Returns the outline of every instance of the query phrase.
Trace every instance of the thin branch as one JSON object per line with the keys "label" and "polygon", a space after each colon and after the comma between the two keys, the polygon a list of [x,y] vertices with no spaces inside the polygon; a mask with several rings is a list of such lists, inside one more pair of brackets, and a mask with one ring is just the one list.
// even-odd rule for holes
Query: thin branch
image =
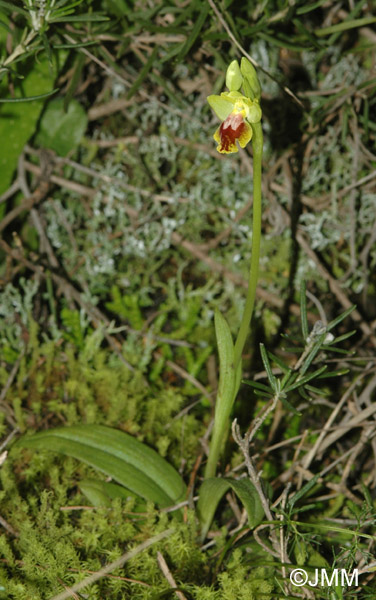
{"label": "thin branch", "polygon": [[157,558],[158,564],[164,576],[168,582],[172,589],[174,589],[177,597],[181,600],[187,600],[186,596],[182,592],[177,589],[177,585],[171,572],[169,569],[167,564],[162,554],[158,550],[157,554]]}
{"label": "thin branch", "polygon": [[[271,512],[269,502],[263,491],[260,480],[260,476],[256,471],[249,453],[249,440],[247,434],[244,439],[241,436],[239,427],[235,418],[232,424],[232,432],[234,440],[238,445],[244,457],[250,479],[257,492],[266,516],[269,521],[273,521],[273,516]],[[273,546],[279,557],[280,555],[280,548],[278,539],[274,530],[272,528],[271,533],[271,538]]]}
{"label": "thin branch", "polygon": [[150,538],[133,549],[125,553],[118,559],[107,565],[95,573],[87,577],[83,580],[69,589],[49,599],[51,600],[65,600],[73,596],[77,592],[91,585],[116,569],[122,567],[127,562],[154,544],[171,535],[174,531],[174,529],[170,528],[157,535]]}

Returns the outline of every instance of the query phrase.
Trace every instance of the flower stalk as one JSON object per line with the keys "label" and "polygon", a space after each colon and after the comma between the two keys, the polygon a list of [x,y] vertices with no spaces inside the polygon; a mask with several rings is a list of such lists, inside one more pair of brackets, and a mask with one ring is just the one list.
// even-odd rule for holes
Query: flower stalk
{"label": "flower stalk", "polygon": [[[246,301],[236,341],[234,346],[228,324],[222,315],[216,314],[216,333],[220,364],[220,372],[213,431],[205,474],[206,479],[215,476],[218,460],[228,434],[231,411],[241,382],[242,355],[250,326],[254,307],[259,270],[261,231],[261,204],[262,198],[261,187],[263,140],[261,121],[262,112],[259,103],[261,94],[261,90],[255,69],[247,59],[243,58],[239,69],[238,61],[233,61],[227,69],[226,84],[229,90],[219,96],[213,95],[208,97],[208,102],[222,122],[213,137],[218,144],[217,151],[227,154],[238,152],[238,145],[243,148],[252,140],[253,156],[253,226],[251,263]],[[243,89],[244,95],[238,90]]]}
{"label": "flower stalk", "polygon": [[260,257],[262,196],[261,189],[263,138],[261,123],[257,123],[252,126],[253,130],[252,146],[253,148],[253,214],[251,263],[246,301],[238,334],[235,345],[235,371],[241,363],[241,358],[252,317],[255,301],[259,270],[259,261]]}

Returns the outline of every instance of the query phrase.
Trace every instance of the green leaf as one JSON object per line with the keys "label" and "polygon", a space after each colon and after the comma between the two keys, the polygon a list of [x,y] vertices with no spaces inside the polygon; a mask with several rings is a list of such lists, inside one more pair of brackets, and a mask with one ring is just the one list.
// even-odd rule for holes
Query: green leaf
{"label": "green leaf", "polygon": [[345,375],[346,374],[351,370],[347,368],[342,368],[335,371],[326,372],[321,375],[318,376],[318,379],[324,379],[336,377]]}
{"label": "green leaf", "polygon": [[16,446],[34,449],[46,449],[61,453],[78,459],[99,470],[136,494],[163,507],[172,505],[183,499],[185,495],[186,487],[180,476],[173,467],[152,449],[131,436],[119,430],[99,425],[77,425],[69,427],[65,427],[44,431],[32,436],[23,437],[17,442]]}
{"label": "green leaf", "polygon": [[288,384],[293,383],[294,380],[295,382],[296,377],[297,373],[296,375],[289,367],[289,369],[284,375],[281,381],[280,382],[280,386],[282,392]]}
{"label": "green leaf", "polygon": [[[316,386],[311,386],[313,385],[306,384],[304,388],[304,390],[306,390],[319,395],[326,397],[331,393],[322,389],[317,388]],[[303,393],[303,388],[299,388],[298,390],[301,395],[306,399],[310,401],[313,399]]]}
{"label": "green leaf", "polygon": [[[32,70],[22,79],[22,95],[28,98],[37,96],[37,99],[27,102],[23,99],[14,98],[20,102],[9,104],[0,105],[0,138],[3,142],[0,146],[0,169],[1,173],[0,188],[0,195],[8,188],[12,180],[13,174],[17,166],[18,159],[26,143],[33,134],[44,104],[39,99],[45,94],[50,95],[54,82],[50,71],[47,56],[42,56],[33,65]],[[6,76],[0,85],[0,94],[3,100],[8,100],[8,91],[6,87]],[[59,55],[62,59],[67,51],[60,51]],[[20,95],[18,88],[15,95]]]}
{"label": "green leaf", "polygon": [[25,10],[21,8],[14,4],[14,2],[7,2],[3,0],[0,0],[0,8],[2,8],[8,12],[11,13],[16,12],[23,15],[27,17],[29,17],[29,13]]}
{"label": "green leaf", "polygon": [[346,355],[351,357],[355,354],[354,350],[346,350],[339,348],[336,347],[332,345],[323,344],[320,350],[324,350],[332,352],[338,354]]}
{"label": "green leaf", "polygon": [[64,14],[70,14],[75,13],[73,9],[81,5],[84,1],[85,0],[76,0],[72,2],[68,3],[68,1],[66,0],[58,0],[54,5],[52,11],[54,16],[60,16]]}
{"label": "green leaf", "polygon": [[64,111],[66,112],[78,86],[80,80],[81,74],[85,64],[85,56],[83,53],[77,52],[74,59],[74,63],[72,69],[72,74],[68,86],[67,90],[64,97]]}
{"label": "green leaf", "polygon": [[190,32],[190,34],[180,51],[176,59],[176,64],[180,63],[189,51],[195,42],[204,24],[208,14],[210,7],[208,3],[203,3],[201,6],[201,11],[197,18],[193,27]]}
{"label": "green leaf", "polygon": [[216,402],[214,425],[208,461],[206,466],[205,475],[206,478],[214,476],[219,455],[226,439],[230,416],[234,400],[236,380],[236,376],[234,366],[234,347],[230,330],[228,325],[225,319],[217,309],[215,315],[215,328],[218,348],[219,360],[219,383]]}
{"label": "green leaf", "polygon": [[304,528],[313,528],[318,532],[322,531],[337,532],[342,535],[344,539],[349,538],[354,538],[354,536],[362,538],[371,540],[373,543],[375,537],[372,533],[370,534],[360,532],[356,529],[352,529],[333,525],[334,524],[329,524],[324,521],[318,521],[313,522],[308,522],[294,521],[294,525]]}
{"label": "green leaf", "polygon": [[297,388],[302,386],[309,381],[315,378],[320,376],[327,369],[327,365],[323,365],[323,366],[314,372],[300,378],[296,380],[296,382],[291,385],[288,385],[284,390],[285,394]]}
{"label": "green leaf", "polygon": [[356,306],[357,305],[353,305],[336,318],[328,323],[326,330],[328,331],[332,330],[335,326],[345,319],[348,315],[350,315],[353,310],[355,310]]}
{"label": "green leaf", "polygon": [[256,389],[255,388],[254,393],[257,397],[270,399],[273,398],[274,394],[275,393],[261,391],[261,390]]}
{"label": "green leaf", "polygon": [[302,366],[300,370],[300,375],[303,376],[320,350],[324,342],[326,335],[326,330],[324,333],[319,336],[317,342],[313,345],[312,349],[308,354],[304,361]]}
{"label": "green leaf", "polygon": [[315,486],[321,474],[317,474],[309,480],[294,496],[289,499],[288,504],[289,509],[292,510],[296,502],[299,500]]}
{"label": "green leaf", "polygon": [[269,394],[271,394],[271,389],[265,385],[261,383],[249,380],[242,380],[242,384],[243,383],[259,390],[261,390]]}
{"label": "green leaf", "polygon": [[77,101],[73,99],[70,103],[67,112],[64,111],[64,99],[60,98],[51,101],[42,117],[40,124],[40,129],[36,141],[40,146],[51,149],[61,156],[65,156],[78,145],[86,129],[87,123],[87,116],[85,111]]}
{"label": "green leaf", "polygon": [[93,14],[76,15],[69,17],[70,16],[64,17],[65,16],[59,17],[60,16],[54,17],[49,21],[50,23],[63,22],[95,22],[106,21],[111,20],[107,17],[99,14],[91,13]]}
{"label": "green leaf", "polygon": [[215,327],[220,366],[220,379],[219,383],[218,396],[220,400],[217,404],[216,409],[216,418],[228,419],[231,412],[233,397],[233,391],[235,382],[234,361],[234,347],[231,333],[227,322],[220,312],[216,310],[215,315]]}
{"label": "green leaf", "polygon": [[148,59],[142,68],[138,76],[132,85],[127,94],[127,99],[130,99],[138,90],[142,84],[149,72],[155,64],[156,58],[158,53],[159,47],[156,45],[153,50]]}
{"label": "green leaf", "polygon": [[79,486],[81,491],[93,506],[104,506],[106,507],[111,506],[111,501],[118,498],[125,500],[136,497],[132,493],[122,486],[109,482],[91,479],[87,479],[79,482]]}
{"label": "green leaf", "polygon": [[97,45],[98,41],[86,41],[88,42],[76,43],[55,44],[53,46],[54,49],[72,49],[85,48],[91,46]]}
{"label": "green leaf", "polygon": [[51,91],[46,93],[33,96],[16,98],[0,98],[0,103],[14,103],[31,102],[31,101],[43,99],[52,95],[58,92],[60,88],[56,88]]}
{"label": "green leaf", "polygon": [[306,5],[306,4],[296,9],[296,14],[300,15],[305,14],[309,12],[314,10],[326,2],[326,0],[318,0],[312,4]]}
{"label": "green leaf", "polygon": [[327,342],[323,345],[323,349],[325,349],[325,347],[328,347],[329,350],[332,350],[332,344],[337,344],[347,339],[356,333],[356,330],[352,330],[342,335],[337,337],[331,342]]}
{"label": "green leaf", "polygon": [[286,365],[281,358],[274,354],[268,350],[268,355],[271,360],[278,366],[280,367],[284,374],[292,373],[291,372],[291,368]]}
{"label": "green leaf", "polygon": [[302,566],[306,563],[306,560],[308,556],[307,549],[307,544],[302,541],[297,537],[294,541],[293,549],[295,558],[297,563],[297,565]]}
{"label": "green leaf", "polygon": [[231,488],[241,501],[247,512],[249,526],[254,529],[262,520],[264,516],[264,511],[258,494],[255,488],[249,479],[244,479],[236,480],[228,478],[207,478],[200,487],[199,496],[199,500],[197,505],[198,515],[202,526],[201,533],[201,539],[205,538],[214,516],[217,507],[224,494]]}
{"label": "green leaf", "polygon": [[295,408],[285,397],[281,395],[280,398],[281,401],[284,406],[295,415],[297,416],[301,416],[303,414],[298,411]]}
{"label": "green leaf", "polygon": [[306,285],[304,279],[301,284],[300,295],[301,320],[301,323],[303,339],[305,340],[308,338],[309,332],[307,314],[306,290]]}
{"label": "green leaf", "polygon": [[272,372],[272,371],[268,357],[268,355],[266,350],[264,344],[261,343],[260,346],[261,357],[268,377],[269,382],[271,386],[275,393],[277,390],[277,381],[275,377]]}
{"label": "green leaf", "polygon": [[316,36],[320,37],[344,31],[351,29],[363,27],[370,25],[376,22],[376,17],[365,17],[346,21],[343,21],[332,26],[315,30],[314,32]]}
{"label": "green leaf", "polygon": [[130,13],[132,13],[132,9],[128,6],[126,1],[124,0],[107,0],[106,5],[108,8],[109,12],[117,17],[121,17]]}

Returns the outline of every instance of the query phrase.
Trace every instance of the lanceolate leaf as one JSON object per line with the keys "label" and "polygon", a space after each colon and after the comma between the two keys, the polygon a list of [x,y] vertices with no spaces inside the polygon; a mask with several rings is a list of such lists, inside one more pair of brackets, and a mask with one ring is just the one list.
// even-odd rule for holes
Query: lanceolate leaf
{"label": "lanceolate leaf", "polygon": [[29,102],[46,98],[54,94],[59,91],[59,87],[52,90],[52,91],[41,94],[34,96],[15,98],[0,98],[0,102],[3,103],[16,103]]}
{"label": "lanceolate leaf", "polygon": [[225,319],[217,309],[215,315],[215,326],[220,366],[220,374],[215,411],[215,419],[208,461],[206,467],[205,474],[205,478],[209,478],[215,475],[216,467],[219,455],[223,447],[229,425],[229,419],[234,400],[235,387],[240,381],[240,369],[236,374],[234,367],[234,348],[231,333],[228,325]]}
{"label": "lanceolate leaf", "polygon": [[118,498],[126,500],[129,498],[135,498],[134,494],[133,494],[124,487],[114,483],[91,479],[87,479],[79,482],[79,487],[82,492],[94,506],[111,506],[111,500]]}
{"label": "lanceolate leaf", "polygon": [[239,498],[246,510],[248,515],[248,523],[251,528],[256,527],[262,520],[264,516],[264,511],[260,499],[256,490],[250,480],[246,479],[235,480],[230,478],[208,478],[203,483],[200,489],[198,505],[197,504],[198,514],[202,525],[201,536],[204,539],[208,531],[218,505],[224,494],[231,488]]}
{"label": "lanceolate leaf", "polygon": [[185,485],[180,476],[173,467],[152,449],[131,436],[121,431],[100,425],[77,425],[44,431],[32,436],[21,438],[16,445],[33,449],[49,449],[78,459],[94,467],[107,475],[136,494],[163,507],[170,506],[183,499],[185,495]]}

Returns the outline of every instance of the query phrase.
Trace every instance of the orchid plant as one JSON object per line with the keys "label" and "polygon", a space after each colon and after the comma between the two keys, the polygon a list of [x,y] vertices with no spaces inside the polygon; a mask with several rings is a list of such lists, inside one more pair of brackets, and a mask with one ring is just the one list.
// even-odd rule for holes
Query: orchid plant
{"label": "orchid plant", "polygon": [[[287,392],[298,389],[303,396],[308,397],[303,387],[315,378],[337,376],[341,371],[326,373],[326,364],[312,373],[306,373],[312,362],[322,348],[331,349],[331,345],[349,337],[353,332],[337,338],[327,333],[354,310],[353,306],[323,328],[321,323],[318,336],[314,331],[309,336],[306,304],[305,283],[302,284],[301,296],[302,333],[305,347],[301,357],[293,369],[278,360],[284,376],[279,379],[274,376],[270,364],[270,359],[277,361],[276,357],[268,353],[264,346],[260,345],[261,355],[269,382],[269,388],[257,382],[246,382],[271,400],[262,417],[256,419],[254,427],[242,439],[239,427],[234,419],[232,430],[233,436],[245,459],[249,478],[215,477],[218,460],[228,434],[231,411],[241,382],[242,354],[251,322],[255,300],[259,269],[261,229],[261,183],[263,140],[261,124],[260,86],[255,69],[246,58],[242,58],[240,65],[234,60],[228,68],[226,78],[228,92],[208,97],[208,102],[222,122],[213,137],[218,144],[217,151],[226,154],[238,152],[238,145],[243,149],[251,140],[253,151],[253,223],[252,250],[248,289],[243,313],[235,343],[225,318],[217,311],[215,315],[215,325],[219,358],[219,383],[216,401],[213,432],[205,472],[205,478],[200,488],[197,509],[201,524],[201,539],[205,539],[219,502],[224,494],[231,489],[239,498],[247,512],[249,528],[253,529],[259,525],[265,516],[271,524],[274,519],[269,500],[270,490],[267,483],[262,482],[249,453],[249,443],[266,418],[275,408],[279,400],[294,414],[299,414],[286,398]],[[271,531],[272,546],[280,552],[277,534]],[[307,491],[310,481],[297,495]]]}
{"label": "orchid plant", "polygon": [[214,477],[219,456],[228,433],[230,413],[240,384],[242,354],[251,322],[255,300],[259,269],[261,229],[261,182],[263,139],[261,123],[262,112],[260,106],[261,87],[256,72],[252,64],[244,56],[239,65],[235,59],[228,67],[226,75],[226,85],[229,91],[219,95],[210,95],[207,99],[211,107],[222,122],[214,134],[214,139],[218,144],[217,151],[226,154],[238,152],[238,145],[243,149],[251,140],[253,151],[253,221],[252,252],[248,288],[243,314],[235,344],[233,344],[231,333],[225,318],[217,312],[215,316],[215,324],[220,363],[220,372],[219,385],[216,403],[214,425],[208,460],[205,472],[205,478]]}
{"label": "orchid plant", "polygon": [[[218,504],[225,493],[231,490],[237,495],[247,512],[249,528],[255,529],[265,517],[268,524],[281,526],[281,521],[274,518],[275,511],[270,505],[271,489],[267,482],[263,482],[249,454],[249,444],[267,417],[276,407],[279,399],[292,414],[299,414],[286,398],[287,393],[297,390],[309,401],[308,391],[318,392],[311,384],[314,378],[331,377],[343,374],[343,369],[327,373],[325,365],[311,372],[310,368],[321,351],[336,350],[332,345],[351,336],[353,331],[335,338],[329,332],[352,311],[353,306],[325,326],[320,322],[309,335],[304,285],[301,292],[302,337],[303,353],[293,368],[270,353],[261,344],[261,354],[268,380],[268,386],[257,382],[247,382],[260,396],[268,399],[268,406],[242,439],[235,420],[232,429],[234,439],[244,456],[248,477],[216,477],[218,460],[229,432],[230,416],[240,384],[242,372],[242,356],[253,313],[259,269],[261,226],[261,179],[263,143],[260,102],[261,90],[255,70],[249,61],[243,57],[241,64],[234,60],[227,69],[226,84],[229,92],[208,96],[208,101],[221,122],[214,135],[218,151],[223,154],[236,153],[251,141],[253,150],[253,225],[252,250],[248,288],[243,313],[235,343],[226,319],[218,310],[215,314],[215,326],[219,358],[219,380],[212,437],[203,481],[198,492],[197,514],[201,524],[200,539],[204,540],[209,530]],[[15,445],[23,448],[51,450],[87,463],[111,479],[110,481],[88,479],[80,482],[81,491],[94,506],[109,506],[113,499],[135,497],[139,502],[150,501],[162,508],[176,511],[176,519],[183,519],[182,507],[186,504],[190,491],[175,468],[154,450],[124,431],[97,424],[75,424],[24,436]],[[103,331],[99,328],[88,337],[82,351],[83,356],[93,356],[102,340]],[[291,498],[290,507],[308,491],[317,480],[313,478]],[[276,531],[272,530],[270,539],[274,550],[280,555],[279,541]],[[279,377],[274,375],[270,361],[276,362],[283,373]]]}

